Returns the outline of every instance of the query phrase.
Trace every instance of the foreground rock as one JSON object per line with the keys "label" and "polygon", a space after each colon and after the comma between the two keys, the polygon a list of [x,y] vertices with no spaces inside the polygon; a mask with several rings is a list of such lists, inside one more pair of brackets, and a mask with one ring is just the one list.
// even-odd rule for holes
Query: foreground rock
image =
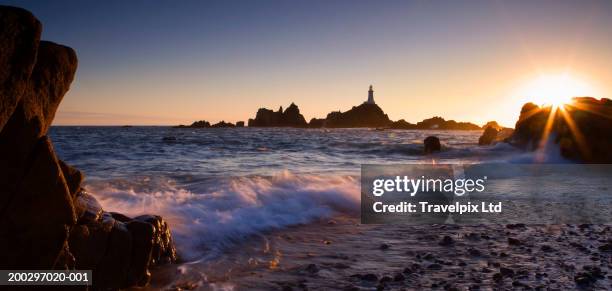
{"label": "foreground rock", "polygon": [[28,11],[0,5],[0,102],[2,106],[0,112],[0,269],[93,269],[95,289],[113,289],[139,285],[144,286],[149,280],[149,267],[157,263],[176,261],[176,255],[167,224],[159,217],[149,216],[132,219],[122,215],[104,212],[93,196],[89,195],[81,187],[83,174],[57,158],[47,132],[62,99],[74,78],[77,66],[77,56],[71,48],[40,40],[41,25]]}
{"label": "foreground rock", "polygon": [[259,109],[256,115],[255,119],[248,119],[248,127],[306,127],[307,125],[306,121],[304,117],[300,112],[298,107],[293,102],[284,112],[281,106],[278,111],[275,112],[272,110],[264,108]]}
{"label": "foreground rock", "polygon": [[523,106],[513,134],[508,140],[514,145],[529,150],[534,150],[539,148],[548,141],[543,139],[548,124],[550,131],[547,135],[553,143],[559,145],[562,155],[569,159],[587,163],[612,163],[612,114],[612,100],[603,98],[599,100],[591,97],[578,97],[573,99],[571,104],[566,104],[562,110],[557,110],[550,107],[540,107],[532,103],[528,103]]}

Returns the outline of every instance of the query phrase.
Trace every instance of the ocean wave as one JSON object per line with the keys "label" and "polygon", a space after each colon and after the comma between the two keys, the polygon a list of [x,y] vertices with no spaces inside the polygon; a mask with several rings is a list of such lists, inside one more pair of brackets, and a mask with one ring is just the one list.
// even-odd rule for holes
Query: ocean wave
{"label": "ocean wave", "polygon": [[189,260],[212,258],[220,254],[223,250],[240,242],[249,237],[268,231],[311,222],[331,217],[337,214],[345,214],[357,216],[359,212],[359,179],[352,176],[324,176],[304,174],[296,175],[288,171],[283,171],[270,177],[257,176],[229,178],[221,181],[199,184],[193,188],[180,186],[172,179],[158,177],[153,179],[146,177],[129,181],[122,180],[108,181],[93,181],[86,186],[99,200],[105,209],[124,213],[133,216],[146,213],[154,213],[162,215],[171,223],[176,242],[183,257]]}

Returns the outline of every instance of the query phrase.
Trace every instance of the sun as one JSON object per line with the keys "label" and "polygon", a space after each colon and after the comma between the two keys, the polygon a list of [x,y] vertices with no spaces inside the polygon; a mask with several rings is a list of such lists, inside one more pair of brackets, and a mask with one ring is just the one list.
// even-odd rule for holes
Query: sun
{"label": "sun", "polygon": [[593,88],[587,83],[578,78],[574,77],[567,73],[563,73],[559,74],[544,74],[527,83],[522,91],[522,95],[524,96],[532,102],[541,105],[549,105],[558,107],[571,102],[571,98],[581,96],[587,96],[593,92]]}

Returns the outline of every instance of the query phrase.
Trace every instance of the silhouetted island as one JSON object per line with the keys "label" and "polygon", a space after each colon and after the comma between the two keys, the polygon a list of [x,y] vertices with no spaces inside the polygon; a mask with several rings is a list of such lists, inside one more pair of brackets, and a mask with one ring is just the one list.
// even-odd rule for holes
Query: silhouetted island
{"label": "silhouetted island", "polygon": [[300,113],[298,107],[293,102],[284,112],[281,107],[276,113],[272,110],[264,108],[259,109],[254,119],[249,119],[249,127],[297,127],[320,128],[379,128],[402,129],[429,129],[452,130],[477,130],[482,129],[477,125],[465,122],[457,122],[453,120],[447,121],[440,117],[435,117],[424,120],[416,124],[409,123],[404,120],[393,122],[374,101],[374,92],[371,85],[368,91],[368,97],[366,101],[359,105],[353,107],[346,112],[336,111],[329,113],[324,119],[316,118],[312,118],[308,124]]}
{"label": "silhouetted island", "polygon": [[194,121],[191,125],[182,125],[174,126],[174,128],[215,128],[236,127],[244,127],[244,122],[242,121],[237,122],[236,125],[230,122],[221,121],[215,124],[211,125],[208,121],[202,120],[198,121]]}

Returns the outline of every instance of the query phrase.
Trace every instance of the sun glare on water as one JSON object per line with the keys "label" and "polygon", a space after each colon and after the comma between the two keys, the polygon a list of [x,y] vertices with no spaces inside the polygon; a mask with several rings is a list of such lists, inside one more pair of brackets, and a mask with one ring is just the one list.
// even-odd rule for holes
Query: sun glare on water
{"label": "sun glare on water", "polygon": [[527,84],[523,90],[522,95],[529,99],[529,101],[533,102],[539,105],[551,105],[557,107],[569,103],[573,97],[588,96],[593,93],[593,88],[587,83],[568,74],[549,74],[545,75],[541,75]]}

